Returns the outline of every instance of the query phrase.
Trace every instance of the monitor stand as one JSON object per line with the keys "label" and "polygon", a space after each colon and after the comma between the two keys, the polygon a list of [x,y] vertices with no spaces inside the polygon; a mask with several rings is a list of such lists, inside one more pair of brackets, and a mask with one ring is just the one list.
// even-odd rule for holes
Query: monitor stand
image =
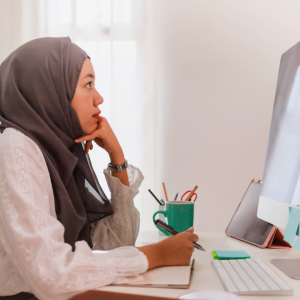
{"label": "monitor stand", "polygon": [[288,276],[294,279],[300,280],[300,259],[275,259],[271,260],[272,265],[273,264]]}

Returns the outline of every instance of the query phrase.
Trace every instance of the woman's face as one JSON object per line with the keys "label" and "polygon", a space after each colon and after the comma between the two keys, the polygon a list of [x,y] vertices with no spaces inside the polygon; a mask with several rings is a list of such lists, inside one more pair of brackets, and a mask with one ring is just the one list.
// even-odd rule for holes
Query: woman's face
{"label": "woman's face", "polygon": [[102,97],[95,88],[95,75],[93,67],[90,59],[86,58],[81,71],[74,96],[71,102],[71,106],[75,109],[78,115],[79,120],[83,130],[87,134],[89,134],[96,130],[97,126],[97,122],[99,121],[101,112],[97,106],[104,101]]}

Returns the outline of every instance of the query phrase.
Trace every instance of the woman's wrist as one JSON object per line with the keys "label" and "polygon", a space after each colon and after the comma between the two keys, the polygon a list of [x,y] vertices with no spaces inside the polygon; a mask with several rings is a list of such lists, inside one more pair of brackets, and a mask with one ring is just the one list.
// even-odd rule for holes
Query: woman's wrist
{"label": "woman's wrist", "polygon": [[122,150],[116,153],[111,153],[109,154],[110,158],[110,163],[114,166],[120,165],[124,163],[125,163],[125,158]]}
{"label": "woman's wrist", "polygon": [[161,251],[159,242],[154,244],[145,246],[137,248],[137,249],[143,253],[144,253],[147,258],[148,262],[148,270],[158,267],[163,265]]}
{"label": "woman's wrist", "polygon": [[[111,166],[112,165],[115,166],[117,166],[121,165],[125,163],[125,158],[122,149],[118,152],[114,153],[109,153]],[[126,186],[130,186],[127,171],[127,169],[123,169],[125,170],[114,172],[116,171],[112,171],[112,176],[119,178],[120,182],[124,185]]]}

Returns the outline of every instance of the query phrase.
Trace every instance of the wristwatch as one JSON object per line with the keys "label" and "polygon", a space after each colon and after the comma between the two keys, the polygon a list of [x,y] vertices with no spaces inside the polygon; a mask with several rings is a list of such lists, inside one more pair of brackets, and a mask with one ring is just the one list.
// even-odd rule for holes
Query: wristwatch
{"label": "wristwatch", "polygon": [[125,162],[123,164],[115,166],[110,163],[108,165],[108,169],[111,171],[115,172],[119,172],[124,170],[128,168],[128,163],[126,159]]}

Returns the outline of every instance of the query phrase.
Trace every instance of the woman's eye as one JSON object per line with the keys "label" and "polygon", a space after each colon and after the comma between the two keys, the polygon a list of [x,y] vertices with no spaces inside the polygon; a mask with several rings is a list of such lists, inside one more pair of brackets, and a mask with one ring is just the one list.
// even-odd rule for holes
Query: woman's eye
{"label": "woman's eye", "polygon": [[90,82],[86,85],[90,90],[92,87],[92,82]]}

